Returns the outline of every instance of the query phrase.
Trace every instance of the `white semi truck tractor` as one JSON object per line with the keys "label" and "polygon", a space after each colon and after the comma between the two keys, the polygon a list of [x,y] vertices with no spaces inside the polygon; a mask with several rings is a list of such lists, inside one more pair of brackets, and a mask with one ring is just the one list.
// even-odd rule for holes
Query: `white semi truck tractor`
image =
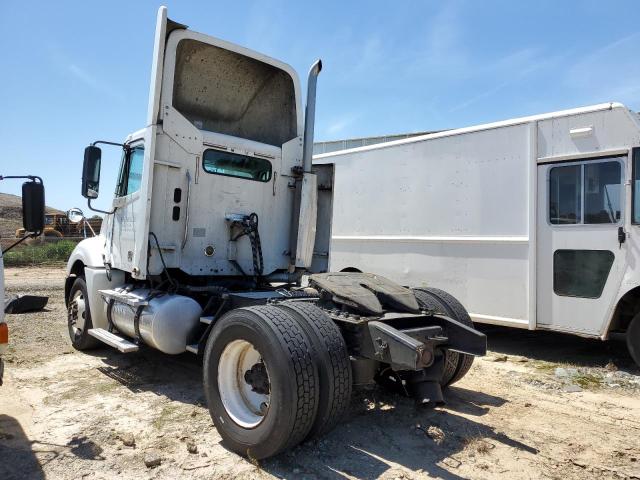
{"label": "white semi truck tractor", "polygon": [[474,356],[486,354],[486,336],[474,330],[465,309],[452,296],[435,289],[410,290],[374,274],[355,272],[326,273],[330,251],[333,171],[311,166],[316,80],[322,66],[319,60],[310,69],[306,110],[303,116],[300,82],[291,66],[256,52],[193,31],[168,19],[164,6],[158,13],[146,128],[130,134],[122,144],[97,140],[85,149],[81,191],[90,206],[99,193],[101,145],[122,149],[122,161],[114,199],[98,236],[80,242],[68,261],[66,287],[69,334],[74,347],[82,351],[105,343],[127,354],[145,346],[173,355],[188,351],[203,357],[204,388],[211,416],[228,449],[257,459],[269,457],[334,427],[348,407],[352,386],[376,382],[394,385],[422,405],[443,402],[441,389],[466,375]]}

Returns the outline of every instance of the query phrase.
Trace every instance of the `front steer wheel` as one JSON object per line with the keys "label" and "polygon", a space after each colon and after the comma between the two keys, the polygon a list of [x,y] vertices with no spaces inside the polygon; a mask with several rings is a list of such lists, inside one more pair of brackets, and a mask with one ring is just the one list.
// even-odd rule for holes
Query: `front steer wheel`
{"label": "front steer wheel", "polygon": [[237,453],[250,458],[261,459],[273,456],[301,442],[310,432],[317,412],[319,397],[319,379],[311,343],[302,329],[289,313],[276,307],[263,305],[254,307],[234,309],[224,315],[216,324],[207,342],[204,357],[204,388],[210,413],[225,446]]}
{"label": "front steer wheel", "polygon": [[86,284],[84,277],[77,277],[70,290],[68,300],[68,328],[69,334],[73,347],[78,350],[86,350],[97,347],[100,342],[96,339],[88,334],[88,330],[92,328],[92,323]]}

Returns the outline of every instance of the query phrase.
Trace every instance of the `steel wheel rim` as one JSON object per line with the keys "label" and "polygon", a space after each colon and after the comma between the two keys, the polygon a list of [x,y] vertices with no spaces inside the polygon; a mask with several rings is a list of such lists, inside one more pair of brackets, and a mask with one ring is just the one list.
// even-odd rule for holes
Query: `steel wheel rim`
{"label": "steel wheel rim", "polygon": [[86,303],[82,291],[78,290],[74,295],[69,305],[69,326],[72,332],[76,336],[81,335],[84,330],[86,319]]}
{"label": "steel wheel rim", "polygon": [[245,375],[259,364],[263,365],[268,383],[269,377],[259,351],[249,342],[245,340],[235,340],[226,345],[220,357],[218,365],[218,376],[217,380],[220,397],[226,412],[233,421],[244,428],[253,428],[259,425],[267,415],[270,403],[270,393],[265,394],[254,391],[254,387],[246,380]]}

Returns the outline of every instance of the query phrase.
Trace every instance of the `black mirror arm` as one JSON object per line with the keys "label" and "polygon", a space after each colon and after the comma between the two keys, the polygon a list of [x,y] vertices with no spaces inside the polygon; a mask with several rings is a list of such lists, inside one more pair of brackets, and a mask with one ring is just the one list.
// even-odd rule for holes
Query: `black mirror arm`
{"label": "black mirror arm", "polygon": [[[95,146],[99,144],[102,144],[115,146],[119,146],[128,151],[129,145],[125,144],[114,142],[98,140],[92,143],[91,146]],[[91,204],[91,200],[89,197],[88,202],[88,208],[93,211],[100,213],[107,214],[114,214],[117,209],[116,207],[111,211],[107,211],[94,208]]]}
{"label": "black mirror arm", "polygon": [[0,181],[6,179],[28,179],[32,181],[35,181],[39,183],[43,183],[41,178],[42,177],[29,175],[25,176],[6,176],[0,175]]}
{"label": "black mirror arm", "polygon": [[94,208],[91,204],[91,200],[89,197],[88,202],[88,208],[93,211],[105,214],[112,214],[116,212],[117,208],[117,207],[112,209],[114,210],[110,211],[107,211]]}
{"label": "black mirror arm", "polygon": [[24,241],[25,240],[29,238],[35,238],[39,236],[43,232],[32,232],[34,233],[29,233],[12,244],[4,250],[2,251],[2,255],[6,254],[7,252]]}
{"label": "black mirror arm", "polygon": [[127,145],[125,144],[107,141],[106,141],[99,140],[92,143],[91,142],[91,146],[95,146],[98,144],[102,144],[115,146],[119,146],[123,148],[127,148]]}

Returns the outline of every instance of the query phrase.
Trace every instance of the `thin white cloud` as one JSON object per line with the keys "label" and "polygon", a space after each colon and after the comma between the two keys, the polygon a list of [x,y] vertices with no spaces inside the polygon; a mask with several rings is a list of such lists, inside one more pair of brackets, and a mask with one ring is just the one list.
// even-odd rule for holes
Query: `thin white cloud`
{"label": "thin white cloud", "polygon": [[69,72],[77,78],[92,88],[97,89],[95,90],[100,90],[101,87],[99,83],[96,78],[91,75],[86,71],[80,67],[74,64],[68,66]]}
{"label": "thin white cloud", "polygon": [[478,69],[479,77],[489,78],[491,80],[498,78],[504,79],[485,90],[452,107],[449,112],[461,111],[480,101],[495,95],[504,89],[534,73],[544,69],[557,65],[564,56],[563,55],[553,56],[548,56],[536,48],[528,47],[509,54]]}
{"label": "thin white cloud", "polygon": [[124,101],[125,97],[122,92],[117,90],[79,65],[59,46],[55,44],[50,44],[47,46],[49,53],[49,57],[54,68],[63,75],[72,77],[91,89],[99,93],[104,94],[117,101]]}
{"label": "thin white cloud", "polygon": [[590,102],[617,101],[636,104],[640,103],[640,65],[637,59],[637,47],[640,41],[640,32],[636,32],[615,40],[589,53],[570,65],[562,79],[566,87],[577,93]]}
{"label": "thin white cloud", "polygon": [[117,100],[124,100],[124,96],[110,87],[110,86],[100,81],[99,79],[92,75],[84,69],[75,64],[69,64],[67,69],[69,73],[89,87],[98,92],[106,94]]}
{"label": "thin white cloud", "polygon": [[350,126],[357,120],[358,116],[356,115],[347,115],[340,118],[334,120],[330,122],[326,130],[327,135],[335,135],[341,133]]}

